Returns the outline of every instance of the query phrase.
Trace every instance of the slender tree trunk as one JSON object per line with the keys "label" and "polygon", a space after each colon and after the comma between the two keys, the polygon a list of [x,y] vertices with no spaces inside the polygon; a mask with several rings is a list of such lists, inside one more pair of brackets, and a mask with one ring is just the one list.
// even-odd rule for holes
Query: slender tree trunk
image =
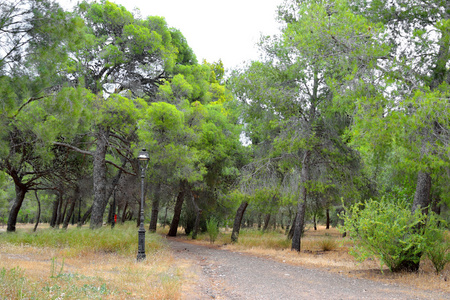
{"label": "slender tree trunk", "polygon": [[127,211],[128,206],[128,202],[125,202],[124,208],[122,214],[121,218],[121,222],[122,224],[126,221]]}
{"label": "slender tree trunk", "polygon": [[149,229],[150,232],[156,232],[159,210],[159,206],[161,190],[161,183],[159,182],[155,185],[154,196],[152,203],[152,211]]}
{"label": "slender tree trunk", "polygon": [[63,229],[67,229],[70,221],[70,218],[73,216],[75,209],[76,204],[80,196],[80,188],[77,184],[75,187],[74,194],[69,204],[69,209],[65,217],[63,224]]}
{"label": "slender tree trunk", "polygon": [[163,227],[164,229],[167,221],[167,219],[168,205],[166,205],[165,210],[165,212],[163,222]]}
{"label": "slender tree trunk", "polygon": [[263,230],[264,232],[268,230],[266,229],[268,229],[271,217],[271,214],[269,213],[267,214],[266,215],[264,219],[264,225]]}
{"label": "slender tree trunk", "polygon": [[62,222],[61,223],[62,213],[63,199],[63,195],[62,191],[59,191],[58,196],[59,199],[58,204],[57,215],[56,219],[55,228],[59,229],[59,226]]}
{"label": "slender tree trunk", "polygon": [[36,218],[36,222],[34,227],[33,232],[36,232],[38,225],[40,221],[41,210],[41,206],[40,201],[37,194],[37,190],[35,190],[35,197],[38,204],[38,209]]}
{"label": "slender tree trunk", "polygon": [[[68,205],[73,201],[71,198],[69,198],[65,201],[64,205],[64,209],[61,215],[59,220],[59,224],[57,225],[64,224],[65,216],[66,218],[67,209]],[[69,219],[70,221],[70,217],[69,215]]]}
{"label": "slender tree trunk", "polygon": [[50,225],[53,229],[56,226],[58,213],[59,202],[60,200],[59,195],[55,195],[57,196],[53,203],[52,214],[52,216],[50,221]]}
{"label": "slender tree trunk", "polygon": [[330,219],[329,208],[327,208],[326,211],[326,229],[329,229],[330,227]]}
{"label": "slender tree trunk", "polygon": [[420,171],[418,174],[417,184],[412,207],[410,212],[414,213],[416,210],[421,209],[424,214],[428,213],[428,208],[431,203],[431,175],[426,172]]}
{"label": "slender tree trunk", "polygon": [[243,216],[248,205],[248,202],[244,201],[245,202],[242,202],[237,211],[236,214],[233,226],[233,228],[231,236],[231,241],[235,243],[236,242],[238,241],[238,238],[242,220],[243,218]]}
{"label": "slender tree trunk", "polygon": [[294,234],[295,224],[297,216],[297,214],[296,212],[294,219],[293,218],[292,223],[289,228],[289,224],[287,227],[288,233],[287,238],[291,240],[292,240]]}
{"label": "slender tree trunk", "polygon": [[192,239],[196,239],[197,238],[200,220],[202,213],[202,209],[199,208],[196,202],[195,196],[192,191],[193,190],[189,189],[193,206],[194,206],[196,216],[193,229]]}
{"label": "slender tree trunk", "polygon": [[85,223],[91,214],[92,210],[92,205],[85,213],[79,222],[77,226],[79,228],[81,228],[84,223],[85,225]]}
{"label": "slender tree trunk", "polygon": [[17,217],[23,202],[27,189],[24,185],[18,186],[16,183],[15,188],[16,196],[12,207],[11,208],[9,215],[7,226],[7,232],[15,232],[16,230]]}
{"label": "slender tree trunk", "polygon": [[300,195],[297,206],[297,215],[295,221],[295,226],[293,235],[292,242],[291,250],[295,250],[295,251],[299,252],[301,248],[301,237],[304,226],[304,222],[306,210],[306,204],[307,194],[306,183],[309,178],[309,150],[306,150],[302,162],[302,166],[300,182]]}
{"label": "slender tree trunk", "polygon": [[107,148],[107,138],[108,132],[104,128],[100,127],[97,136],[96,149],[93,156],[93,175],[94,195],[94,199],[92,207],[90,227],[92,229],[100,228],[103,224],[103,217],[107,202],[106,195],[106,160],[105,160]]}
{"label": "slender tree trunk", "polygon": [[261,213],[258,213],[257,216],[257,229],[260,230],[261,230],[262,224],[262,217]]}
{"label": "slender tree trunk", "polygon": [[316,218],[317,220],[316,214],[315,212],[313,215],[313,222],[314,230],[317,230],[317,225]]}
{"label": "slender tree trunk", "polygon": [[180,188],[175,205],[174,210],[174,214],[171,225],[169,231],[167,235],[170,236],[176,236],[179,223],[181,214],[182,206],[184,201],[185,191],[185,182],[181,180],[180,184]]}
{"label": "slender tree trunk", "polygon": [[[419,171],[418,175],[415,194],[411,211],[413,213],[417,210],[421,210],[423,214],[428,214],[428,207],[431,203],[431,176],[428,172]],[[417,259],[417,261],[409,260],[405,260],[401,262],[397,268],[392,271],[399,272],[397,271],[417,272],[419,269],[420,261],[421,260]],[[408,249],[407,251],[411,253],[415,251],[415,249]],[[405,252],[405,255],[412,256]],[[421,254],[420,253],[418,258],[420,258]],[[420,224],[417,226],[421,226]]]}
{"label": "slender tree trunk", "polygon": [[63,229],[67,229],[71,219],[75,210],[76,200],[76,198],[72,198],[68,204],[67,203],[68,209],[65,215],[63,223]]}

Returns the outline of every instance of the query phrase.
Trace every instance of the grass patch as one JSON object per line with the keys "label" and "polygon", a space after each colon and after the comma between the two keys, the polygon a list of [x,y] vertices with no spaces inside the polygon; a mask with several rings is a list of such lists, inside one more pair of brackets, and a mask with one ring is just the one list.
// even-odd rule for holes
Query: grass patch
{"label": "grass patch", "polygon": [[16,233],[10,234],[0,234],[0,295],[6,299],[111,299],[115,298],[124,299],[179,299],[183,277],[182,271],[176,264],[169,250],[157,234],[146,234],[146,249],[147,259],[138,263],[136,261],[138,238],[137,230],[134,223],[116,227],[112,230],[108,227],[95,230],[71,228],[67,230],[42,229],[35,233],[28,230],[20,230]]}

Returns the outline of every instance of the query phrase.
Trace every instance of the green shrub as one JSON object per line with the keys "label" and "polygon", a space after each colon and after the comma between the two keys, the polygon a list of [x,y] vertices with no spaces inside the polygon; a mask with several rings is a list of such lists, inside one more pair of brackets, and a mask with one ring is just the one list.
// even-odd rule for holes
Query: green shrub
{"label": "green shrub", "polygon": [[411,261],[418,262],[427,245],[424,233],[426,218],[418,209],[414,214],[411,214],[410,208],[406,201],[401,200],[397,201],[382,199],[379,201],[369,200],[364,203],[358,203],[347,209],[345,214],[341,214],[345,224],[341,227],[342,231],[347,232],[354,241],[354,246],[350,252],[357,260],[362,261],[370,257],[375,257],[379,259],[381,268],[385,265],[392,271],[396,271],[403,261]]}
{"label": "green shrub", "polygon": [[438,274],[444,269],[446,264],[450,261],[450,242],[448,238],[446,238],[445,230],[440,228],[436,225],[439,223],[443,226],[443,220],[439,220],[436,215],[432,213],[427,221],[427,226],[424,233],[426,242],[425,255],[429,258],[433,265],[437,274]]}
{"label": "green shrub", "polygon": [[219,231],[218,222],[216,218],[215,217],[211,217],[206,223],[206,226],[207,230],[210,240],[211,243],[214,243],[218,235]]}

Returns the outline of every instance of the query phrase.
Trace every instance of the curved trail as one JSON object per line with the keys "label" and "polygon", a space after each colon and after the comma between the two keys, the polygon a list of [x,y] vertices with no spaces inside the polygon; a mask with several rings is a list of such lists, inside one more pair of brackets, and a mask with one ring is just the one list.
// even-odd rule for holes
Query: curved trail
{"label": "curved trail", "polygon": [[168,238],[167,241],[179,263],[183,262],[189,266],[188,283],[183,289],[183,299],[279,299],[285,300],[290,299],[450,299],[450,294],[420,290],[409,287],[388,284],[362,279],[352,278],[320,270],[291,265],[246,254],[183,242],[175,238]]}

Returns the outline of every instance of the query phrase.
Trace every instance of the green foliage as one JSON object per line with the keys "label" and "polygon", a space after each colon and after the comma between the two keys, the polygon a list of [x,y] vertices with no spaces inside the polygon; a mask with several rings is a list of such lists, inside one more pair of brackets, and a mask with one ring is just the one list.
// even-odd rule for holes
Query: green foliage
{"label": "green foliage", "polygon": [[[425,255],[429,258],[433,265],[437,274],[438,274],[444,269],[446,264],[450,262],[450,238],[448,232],[445,228],[446,223],[434,214],[430,214],[429,218],[427,221],[429,225],[426,227],[424,235],[427,243],[425,251]],[[435,226],[436,223],[439,226]]]}
{"label": "green foliage", "polygon": [[219,231],[218,221],[215,217],[211,217],[210,219],[206,221],[206,225],[208,236],[209,234],[210,243],[214,243],[217,237],[218,237]]}
{"label": "green foliage", "polygon": [[345,224],[340,229],[341,231],[347,232],[354,241],[355,245],[351,250],[351,254],[360,261],[364,260],[371,257],[379,258],[381,270],[384,264],[392,271],[396,271],[403,261],[410,261],[419,262],[424,252],[433,251],[437,250],[435,243],[439,230],[437,227],[436,219],[431,218],[427,221],[427,216],[423,214],[418,209],[411,215],[410,205],[404,200],[395,200],[391,198],[384,198],[378,201],[374,200],[369,200],[362,203],[358,203],[346,209],[346,212],[341,214]]}

